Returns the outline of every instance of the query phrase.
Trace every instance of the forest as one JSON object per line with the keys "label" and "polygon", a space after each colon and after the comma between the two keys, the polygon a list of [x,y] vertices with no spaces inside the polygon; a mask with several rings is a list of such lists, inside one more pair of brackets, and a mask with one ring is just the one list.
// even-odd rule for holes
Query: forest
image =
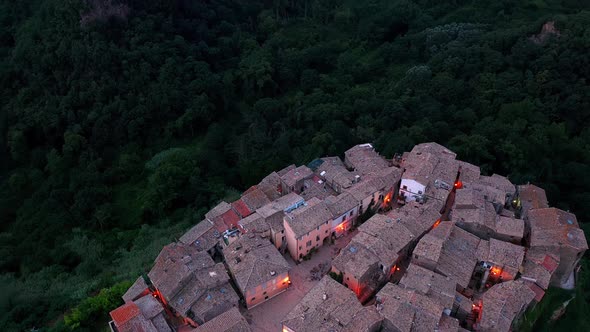
{"label": "forest", "polygon": [[[0,327],[1,331],[105,331],[109,311],[122,303],[120,296],[139,275],[148,271],[159,250],[202,219],[205,212],[221,199],[233,199],[268,173],[292,163],[303,164],[323,155],[340,155],[353,144],[371,142],[388,158],[421,142],[436,141],[456,151],[459,158],[481,166],[483,174],[505,174],[515,183],[533,183],[546,189],[551,204],[574,213],[590,236],[590,121],[590,12],[584,0],[363,0],[40,0],[18,1],[0,0]],[[590,263],[586,256],[576,290],[570,295],[554,289],[539,308],[525,316],[524,331],[590,331]],[[556,307],[575,294],[564,315],[557,322],[549,319]],[[546,22],[554,22],[554,29],[540,33]]]}

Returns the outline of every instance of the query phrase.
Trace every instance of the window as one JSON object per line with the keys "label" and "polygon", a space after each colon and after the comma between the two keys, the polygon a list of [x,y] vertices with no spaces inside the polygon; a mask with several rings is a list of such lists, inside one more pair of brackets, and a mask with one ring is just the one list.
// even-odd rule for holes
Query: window
{"label": "window", "polygon": [[310,247],[312,243],[311,239],[310,242],[309,240],[306,244],[307,247]]}
{"label": "window", "polygon": [[263,295],[266,295],[267,294],[266,290],[264,293],[263,291]]}
{"label": "window", "polygon": [[344,215],[341,220],[341,222],[344,222],[346,218],[346,215]]}
{"label": "window", "polygon": [[284,234],[284,230],[281,230],[281,233]]}
{"label": "window", "polygon": [[302,246],[299,246],[299,250],[303,249],[302,248]]}
{"label": "window", "polygon": [[316,236],[316,241],[319,241],[320,239],[319,235]]}
{"label": "window", "polygon": [[328,230],[325,230],[326,235],[328,232]]}
{"label": "window", "polygon": [[325,224],[328,224],[328,221],[326,221]]}
{"label": "window", "polygon": [[350,216],[354,215],[353,214],[353,211],[350,211],[349,217]]}
{"label": "window", "polygon": [[349,277],[347,277],[346,279],[348,282],[349,278]]}
{"label": "window", "polygon": [[319,226],[318,226],[316,230],[319,230]]}
{"label": "window", "polygon": [[255,301],[255,299],[257,298],[253,297],[252,296],[251,301]]}

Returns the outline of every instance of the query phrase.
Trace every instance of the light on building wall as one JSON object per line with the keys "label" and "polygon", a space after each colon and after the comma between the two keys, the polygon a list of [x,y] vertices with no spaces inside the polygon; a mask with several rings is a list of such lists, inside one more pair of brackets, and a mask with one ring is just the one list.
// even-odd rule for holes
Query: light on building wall
{"label": "light on building wall", "polygon": [[458,180],[454,183],[454,187],[457,189],[462,189],[463,187],[462,181]]}
{"label": "light on building wall", "polygon": [[433,226],[433,228],[435,228],[440,224],[441,220],[439,219],[437,219]]}

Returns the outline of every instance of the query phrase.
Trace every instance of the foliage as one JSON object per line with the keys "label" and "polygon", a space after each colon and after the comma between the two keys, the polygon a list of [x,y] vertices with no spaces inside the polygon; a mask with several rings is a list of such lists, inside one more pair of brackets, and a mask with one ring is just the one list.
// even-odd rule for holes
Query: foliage
{"label": "foliage", "polygon": [[121,297],[132,284],[132,282],[120,282],[111,287],[102,289],[98,295],[85,299],[69,313],[65,315],[64,320],[67,327],[73,330],[78,330],[92,327],[98,321],[103,320],[106,315],[112,310],[123,304],[121,298]]}
{"label": "foliage", "polygon": [[[270,172],[294,162],[300,164],[328,154],[340,155],[353,144],[371,142],[388,158],[423,141],[436,141],[455,150],[461,159],[481,165],[483,173],[507,174],[514,183],[532,182],[546,188],[551,204],[575,212],[579,217],[590,214],[590,91],[586,80],[589,76],[590,14],[582,1],[543,0],[513,2],[401,0],[208,1],[64,0],[0,1],[0,8],[0,179],[0,295],[0,325],[10,330],[66,326],[58,318],[100,289],[137,277],[148,269],[161,247],[202,219],[203,213],[223,198],[232,198]],[[588,312],[588,277],[581,278],[581,295],[554,328],[582,327]],[[530,40],[547,20],[554,20],[560,33],[538,44]]]}
{"label": "foliage", "polygon": [[343,280],[343,276],[342,272],[336,273],[332,271],[331,271],[328,273],[331,278],[338,282],[342,284]]}

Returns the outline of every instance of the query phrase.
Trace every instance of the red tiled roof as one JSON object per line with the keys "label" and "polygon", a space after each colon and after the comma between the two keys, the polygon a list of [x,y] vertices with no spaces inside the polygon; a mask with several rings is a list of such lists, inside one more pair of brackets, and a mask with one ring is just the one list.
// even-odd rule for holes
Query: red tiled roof
{"label": "red tiled roof", "polygon": [[247,217],[248,215],[252,214],[252,212],[244,202],[240,199],[231,204],[233,209],[243,218]]}
{"label": "red tiled roof", "polygon": [[551,273],[555,271],[558,265],[558,263],[555,259],[548,255],[546,255],[543,261],[542,266],[546,268]]}
{"label": "red tiled roof", "polygon": [[253,186],[241,195],[241,201],[247,206],[250,211],[254,211],[271,202],[267,196],[264,191],[255,186]]}
{"label": "red tiled roof", "polygon": [[543,297],[544,297],[545,293],[545,292],[541,287],[534,283],[528,283],[529,288],[535,293],[535,301],[540,302]]}
{"label": "red tiled roof", "polygon": [[238,222],[241,218],[232,210],[229,210],[221,215],[219,217],[227,227],[228,228],[236,227]]}
{"label": "red tiled roof", "polygon": [[213,225],[216,231],[217,231],[220,233],[221,233],[227,230],[228,228],[221,217],[217,217],[213,222]]}
{"label": "red tiled roof", "polygon": [[242,195],[246,195],[253,191],[257,190],[259,188],[255,185],[252,186],[242,193]]}
{"label": "red tiled roof", "polygon": [[116,327],[124,324],[128,321],[140,314],[140,310],[138,306],[133,302],[129,302],[117,308],[110,312],[110,315],[115,323]]}

